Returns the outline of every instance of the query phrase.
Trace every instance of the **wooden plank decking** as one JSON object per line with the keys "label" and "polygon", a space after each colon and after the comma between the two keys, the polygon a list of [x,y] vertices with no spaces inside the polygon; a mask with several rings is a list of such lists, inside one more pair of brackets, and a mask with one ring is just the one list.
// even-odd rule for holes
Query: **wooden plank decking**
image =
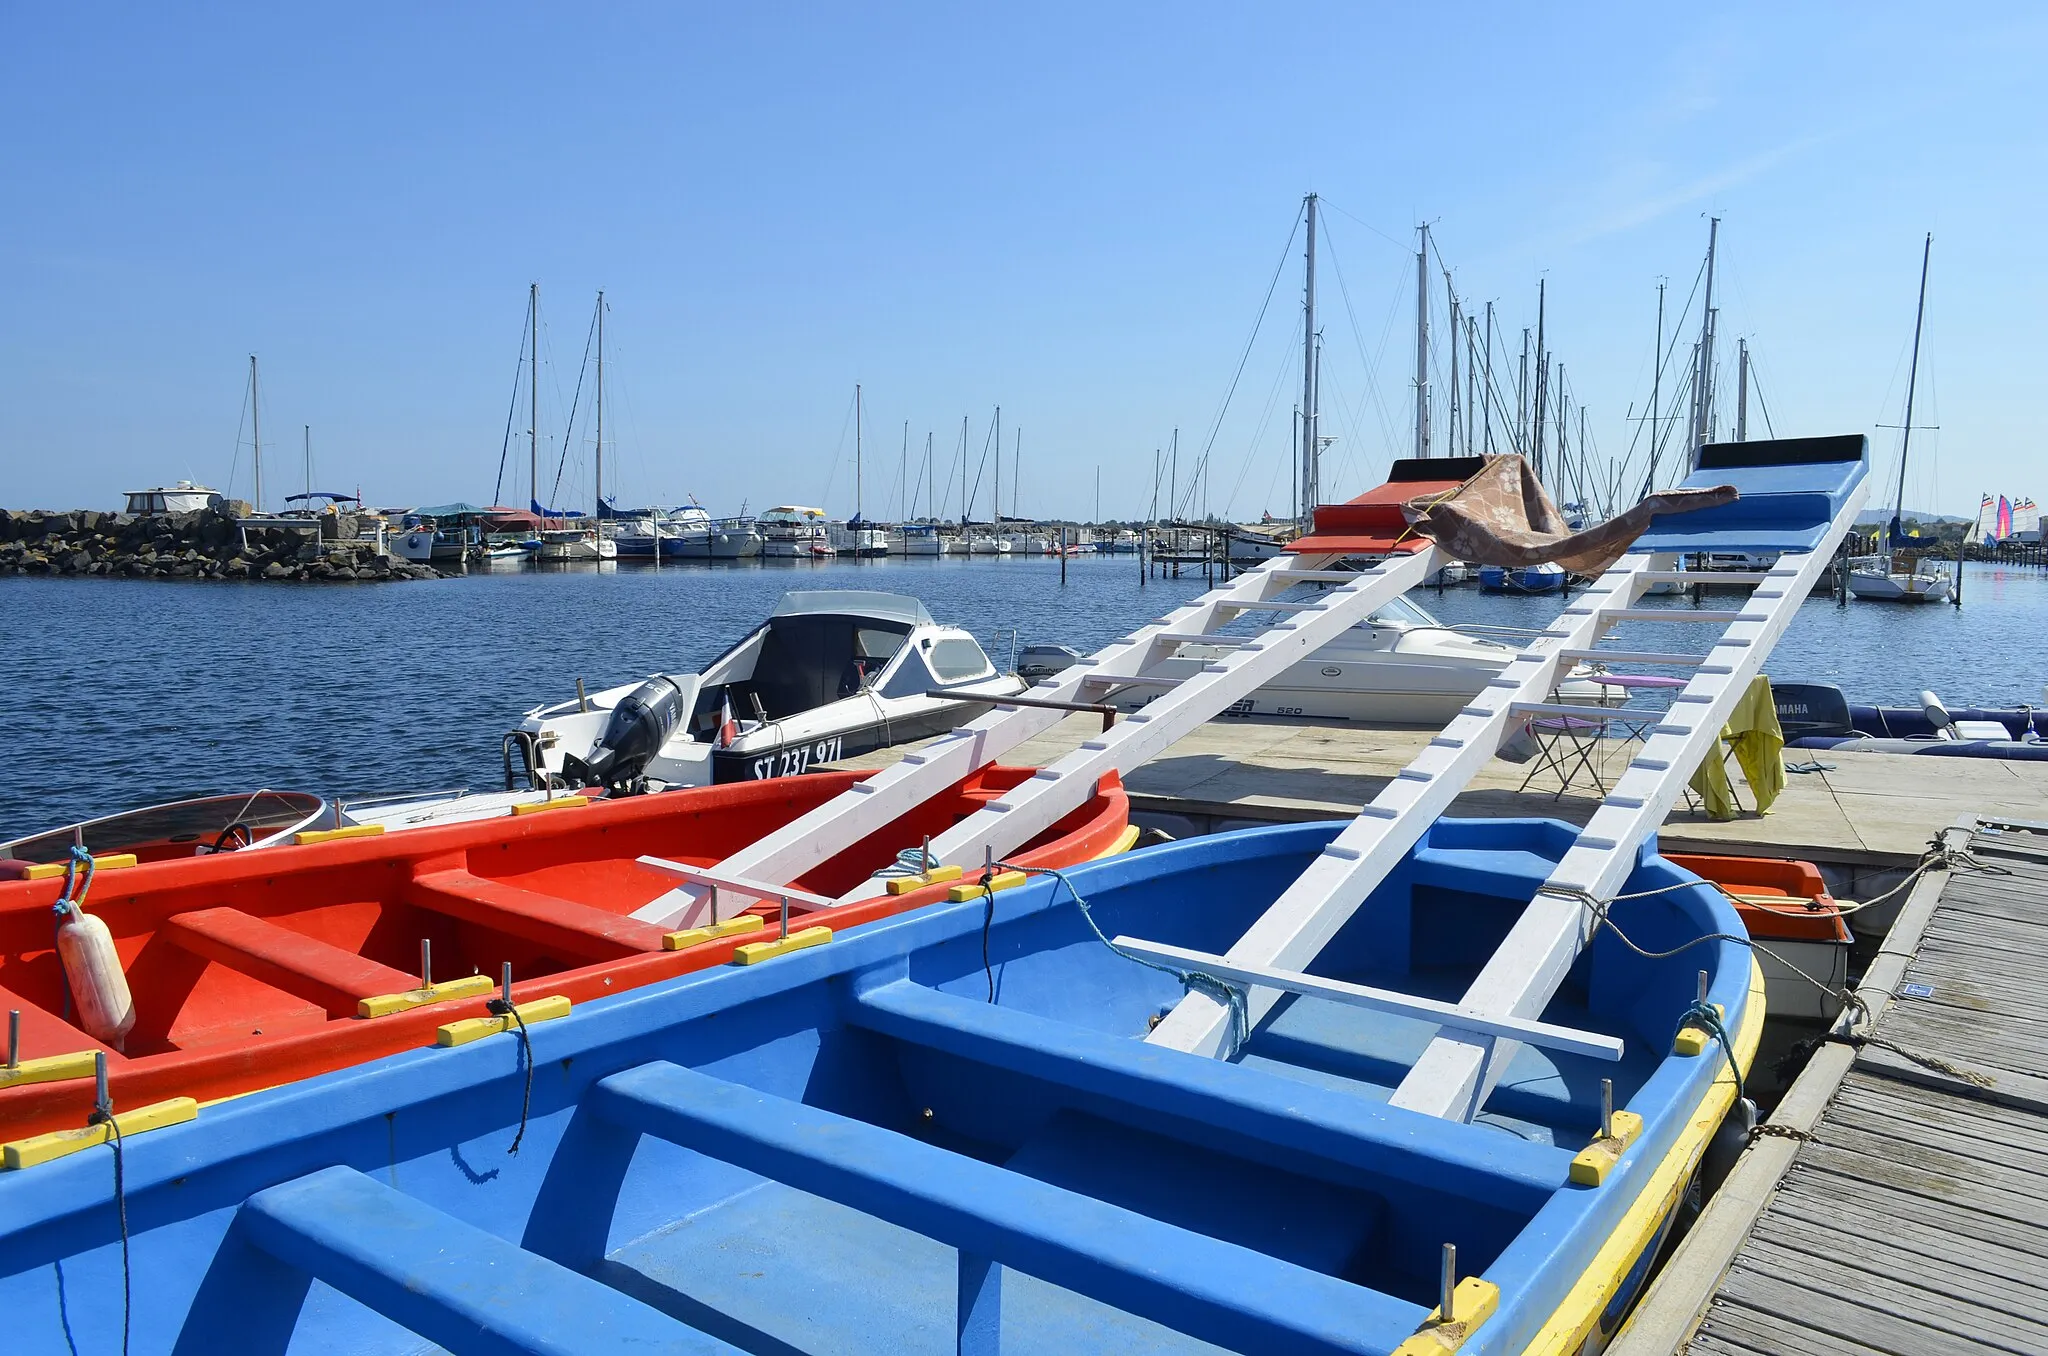
{"label": "wooden plank decking", "polygon": [[[1893,965],[1875,965],[1868,986],[1889,988],[1873,1039],[1832,1069],[1819,1056],[1801,1081],[1821,1079],[1816,1117],[1802,1110],[1816,1095],[1796,1082],[1775,1120],[1806,1121],[1806,1133],[1774,1182],[1739,1184],[1730,1203],[1717,1200],[1614,1350],[1631,1353],[1680,1349],[1703,1356],[1844,1352],[1902,1356],[2048,1352],[2048,831],[1984,826],[1950,841],[1967,843],[1969,858],[1948,872],[1923,919],[1902,914]],[[1786,1149],[1782,1139],[1758,1141],[1730,1181]],[[1726,1207],[1746,1201],[1747,1215],[1730,1221]]]}

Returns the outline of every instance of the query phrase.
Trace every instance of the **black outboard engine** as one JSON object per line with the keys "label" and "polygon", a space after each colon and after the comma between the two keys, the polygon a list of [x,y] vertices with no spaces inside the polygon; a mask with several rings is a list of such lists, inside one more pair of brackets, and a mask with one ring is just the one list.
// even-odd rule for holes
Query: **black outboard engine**
{"label": "black outboard engine", "polygon": [[1774,703],[1784,737],[1789,742],[1803,737],[1846,736],[1855,734],[1848,702],[1839,687],[1831,684],[1784,683],[1773,685]]}
{"label": "black outboard engine", "polygon": [[643,771],[687,716],[679,687],[668,678],[656,676],[643,683],[616,706],[601,737],[585,759],[565,755],[564,772],[574,785],[606,787],[616,794],[629,794],[644,790]]}

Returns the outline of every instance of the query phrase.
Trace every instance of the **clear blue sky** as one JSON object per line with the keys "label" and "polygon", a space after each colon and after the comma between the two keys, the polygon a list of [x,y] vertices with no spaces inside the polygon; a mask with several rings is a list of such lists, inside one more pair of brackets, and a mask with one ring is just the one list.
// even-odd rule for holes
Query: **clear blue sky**
{"label": "clear blue sky", "polygon": [[[1970,513],[1981,490],[2048,495],[2038,428],[2048,182],[2048,19],[2034,7],[1714,6],[1671,20],[1639,7],[990,7],[66,6],[0,8],[0,504],[114,507],[121,489],[187,476],[248,493],[248,448],[236,449],[248,354],[260,354],[271,496],[300,488],[299,431],[311,424],[320,485],[396,505],[492,495],[529,281],[542,285],[545,496],[597,288],[609,294],[608,480],[628,501],[699,499],[718,513],[793,501],[852,509],[851,390],[867,390],[868,511],[891,516],[904,421],[950,465],[964,413],[978,458],[993,406],[1023,438],[1023,509],[1088,515],[1100,466],[1104,514],[1136,515],[1149,497],[1153,454],[1179,426],[1184,467],[1207,441],[1306,190],[1330,203],[1323,282],[1329,498],[1372,485],[1409,437],[1414,225],[1426,218],[1464,296],[1497,300],[1505,347],[1534,319],[1537,278],[1549,279],[1549,329],[1602,458],[1622,454],[1648,392],[1657,277],[1670,278],[1674,313],[1694,282],[1711,213],[1722,216],[1722,344],[1747,336],[1779,432],[1871,431],[1891,463],[1922,236],[1936,234],[1920,419],[1931,424],[1908,500]],[[1244,517],[1284,512],[1300,294],[1298,239],[1215,445],[1210,505]],[[578,429],[561,498],[589,497],[587,423]],[[526,495],[523,452],[504,499]]]}

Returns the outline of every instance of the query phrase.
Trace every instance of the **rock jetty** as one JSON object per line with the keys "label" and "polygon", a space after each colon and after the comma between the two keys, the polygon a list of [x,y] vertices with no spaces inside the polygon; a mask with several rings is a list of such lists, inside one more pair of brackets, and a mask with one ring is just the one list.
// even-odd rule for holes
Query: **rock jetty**
{"label": "rock jetty", "polygon": [[34,574],[136,578],[248,579],[278,581],[379,581],[438,577],[431,567],[380,553],[375,544],[354,540],[359,529],[354,515],[327,514],[300,527],[242,527],[233,511],[211,508],[146,517],[95,511],[0,510],[0,576]]}

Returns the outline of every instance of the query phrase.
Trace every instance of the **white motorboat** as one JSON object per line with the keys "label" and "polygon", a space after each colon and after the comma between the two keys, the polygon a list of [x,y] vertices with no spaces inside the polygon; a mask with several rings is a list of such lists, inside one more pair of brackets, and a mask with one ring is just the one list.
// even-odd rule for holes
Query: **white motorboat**
{"label": "white motorboat", "polygon": [[944,537],[940,535],[936,524],[928,523],[904,524],[899,530],[902,535],[902,552],[909,557],[942,557],[951,553],[951,543]]}
{"label": "white motorboat", "polygon": [[1026,555],[1053,555],[1056,549],[1052,540],[1046,534],[1038,532],[1007,533],[1002,539],[1008,547],[1011,554]]}
{"label": "white motorboat", "polygon": [[996,555],[1009,554],[1011,549],[1009,542],[1003,538],[987,534],[976,534],[967,539],[967,553],[971,555]]}
{"label": "white motorboat", "polygon": [[1922,557],[1906,552],[1853,557],[1849,563],[1848,589],[1859,600],[1913,603],[1942,602],[1951,596],[1952,580],[1948,572],[1928,569]]}
{"label": "white motorboat", "polygon": [[539,559],[548,562],[591,562],[616,559],[618,552],[617,544],[593,527],[571,527],[543,530],[540,535]]}
{"label": "white motorboat", "polygon": [[837,555],[852,557],[880,557],[890,554],[887,529],[858,518],[841,523],[828,524],[828,541]]}
{"label": "white motorboat", "polygon": [[948,731],[986,711],[993,700],[1023,692],[1023,680],[999,672],[969,632],[937,623],[918,599],[863,591],[797,591],[786,594],[768,621],[697,673],[661,674],[530,711],[507,741],[525,760],[529,779],[543,785],[641,790],[793,775],[864,752]]}
{"label": "white motorboat", "polygon": [[[1444,725],[1518,654],[1518,645],[1449,627],[1406,597],[1391,600],[1368,618],[1224,712],[1229,717],[1270,716],[1397,725]],[[1161,677],[1186,678],[1233,652],[1224,646],[1187,644],[1158,668]],[[1559,700],[1588,705],[1603,704],[1603,688],[1591,680],[1591,670],[1579,669],[1558,686]],[[1030,646],[1020,656],[1020,672],[1039,678],[1064,667],[1059,646]],[[1135,684],[1114,691],[1106,700],[1122,709],[1138,709],[1169,690],[1163,686]],[[1512,633],[1502,628],[1482,628],[1511,638],[1534,633]]]}
{"label": "white motorboat", "polygon": [[730,518],[712,521],[709,531],[709,546],[710,558],[716,560],[733,560],[755,558],[761,554],[764,539],[752,520],[744,518]]}
{"label": "white motorboat", "polygon": [[765,510],[755,522],[762,537],[760,556],[772,559],[812,559],[835,554],[828,540],[826,515],[820,508],[786,505]]}

